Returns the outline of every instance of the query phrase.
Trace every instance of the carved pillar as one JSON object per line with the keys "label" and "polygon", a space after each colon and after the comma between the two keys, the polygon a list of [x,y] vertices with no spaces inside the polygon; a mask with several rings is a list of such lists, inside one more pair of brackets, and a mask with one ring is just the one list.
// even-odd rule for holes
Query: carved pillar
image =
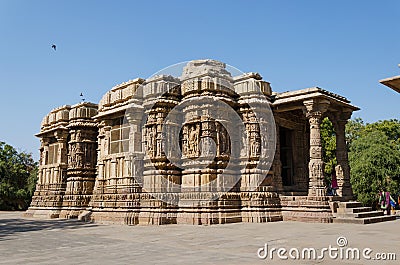
{"label": "carved pillar", "polygon": [[129,139],[129,152],[132,153],[138,153],[142,152],[142,142],[141,125],[143,114],[143,110],[141,109],[135,109],[133,110],[128,111],[130,112],[125,113],[125,118],[126,117],[130,126]]}
{"label": "carved pillar", "polygon": [[306,117],[308,118],[310,126],[310,150],[309,173],[309,187],[308,196],[326,196],[326,192],[324,180],[324,163],[322,159],[322,150],[320,130],[320,126],[322,119],[323,114],[327,109],[330,101],[324,100],[312,99],[303,102],[305,107]]}
{"label": "carved pillar", "polygon": [[294,154],[297,154],[294,156],[295,174],[295,182],[297,186],[300,191],[304,191],[308,189],[308,183],[305,164],[304,161],[306,153],[304,149],[305,144],[303,143],[305,142],[304,127],[302,126],[298,127],[295,131],[295,149]]}
{"label": "carved pillar", "polygon": [[276,187],[277,191],[282,191],[283,189],[283,184],[281,170],[282,172],[282,164],[280,158],[280,136],[279,125],[280,124],[276,123],[276,145],[275,154],[273,162],[273,185]]}
{"label": "carved pillar", "polygon": [[47,165],[49,161],[48,162],[49,150],[50,138],[48,137],[42,137],[43,149],[43,164],[41,165]]}
{"label": "carved pillar", "polygon": [[[47,163],[48,152],[49,142],[49,138],[45,137],[42,137],[40,141],[41,141],[41,145],[40,152],[41,150],[41,155],[40,159],[41,161],[39,165],[39,170],[38,179],[39,177],[38,184],[42,185],[45,184],[46,184],[46,170],[45,166]],[[35,190],[39,190],[38,188]]]}
{"label": "carved pillar", "polygon": [[346,111],[346,110],[336,115],[336,119],[333,123],[335,127],[336,135],[336,151],[337,165],[335,169],[336,174],[339,188],[338,188],[337,192],[339,196],[353,197],[352,189],[350,181],[350,168],[348,162],[348,155],[345,137],[345,126],[352,113],[350,110]]}
{"label": "carved pillar", "polygon": [[110,120],[106,120],[102,121],[103,134],[102,137],[103,141],[102,142],[102,159],[105,156],[110,154],[110,148],[111,134],[111,130],[112,126],[111,125],[112,121]]}
{"label": "carved pillar", "polygon": [[55,134],[55,136],[59,145],[58,152],[58,157],[57,159],[58,163],[63,164],[67,164],[67,140],[68,132],[66,131],[57,131]]}
{"label": "carved pillar", "polygon": [[68,162],[68,158],[67,153],[68,153],[67,144],[68,131],[57,131],[55,134],[58,144],[57,163],[58,161],[59,166],[58,170],[59,170],[55,180],[57,184],[61,184],[66,181],[64,180],[65,176]]}
{"label": "carved pillar", "polygon": [[101,121],[98,125],[99,131],[98,137],[97,152],[97,170],[96,174],[97,176],[96,178],[94,191],[102,193],[104,188],[104,166],[105,166],[103,158],[105,154],[105,146],[106,138],[105,140],[106,135],[105,130],[105,125],[106,125],[105,121]]}

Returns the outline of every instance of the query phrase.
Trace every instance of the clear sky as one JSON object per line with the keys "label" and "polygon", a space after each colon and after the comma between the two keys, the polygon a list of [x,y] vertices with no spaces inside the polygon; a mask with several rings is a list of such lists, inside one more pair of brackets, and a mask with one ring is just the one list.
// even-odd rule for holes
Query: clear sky
{"label": "clear sky", "polygon": [[[36,1],[0,0],[0,139],[22,150],[31,152],[38,158],[39,139],[33,136],[39,131],[42,118],[56,106],[79,103],[79,94],[83,92],[87,101],[98,102],[104,93],[117,84],[138,77],[146,78],[161,69],[175,63],[196,59],[212,58],[236,67],[245,72],[258,72],[271,84],[274,91],[280,92],[317,86],[345,96],[362,109],[352,115],[368,122],[399,117],[400,94],[378,83],[378,80],[400,74],[400,23],[399,19],[400,1],[369,1],[365,0],[341,1],[311,1],[306,0],[280,1],[151,1]],[[54,42],[57,46],[57,52],[50,48]]]}

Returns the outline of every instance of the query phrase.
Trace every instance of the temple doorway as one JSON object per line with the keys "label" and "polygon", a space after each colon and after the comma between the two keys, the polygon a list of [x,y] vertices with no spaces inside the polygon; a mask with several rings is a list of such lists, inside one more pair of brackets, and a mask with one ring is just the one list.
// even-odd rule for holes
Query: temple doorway
{"label": "temple doorway", "polygon": [[282,166],[282,170],[281,170],[283,186],[290,186],[294,185],[294,174],[293,151],[293,130],[288,129],[283,127],[280,127],[279,131],[280,139],[280,158]]}

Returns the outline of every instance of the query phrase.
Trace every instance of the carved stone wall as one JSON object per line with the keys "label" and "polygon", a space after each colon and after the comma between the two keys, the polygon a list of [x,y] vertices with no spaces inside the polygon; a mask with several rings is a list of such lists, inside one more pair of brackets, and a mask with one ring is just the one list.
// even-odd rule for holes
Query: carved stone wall
{"label": "carved stone wall", "polygon": [[[337,171],[340,195],[344,198],[352,197],[344,135],[344,125],[355,108],[345,98],[317,88],[274,94],[269,84],[258,73],[248,73],[233,77],[224,63],[212,60],[190,61],[184,68],[181,77],[161,75],[144,80],[139,78],[117,85],[105,94],[98,105],[84,102],[73,106],[65,106],[52,110],[43,120],[40,132],[37,136],[41,139],[39,177],[32,203],[26,214],[32,216],[75,218],[81,215],[87,220],[98,222],[137,225],[182,223],[187,224],[219,224],[233,222],[261,222],[287,220],[330,222],[332,218],[325,190],[320,132],[321,119],[328,113],[332,116],[337,134]],[[282,158],[280,135],[282,129],[290,131],[291,169],[291,182],[285,186],[282,179]]]}

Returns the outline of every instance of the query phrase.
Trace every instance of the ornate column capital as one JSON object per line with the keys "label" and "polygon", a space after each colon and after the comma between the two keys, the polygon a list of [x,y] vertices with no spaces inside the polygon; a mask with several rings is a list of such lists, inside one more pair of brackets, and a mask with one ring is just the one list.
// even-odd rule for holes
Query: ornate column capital
{"label": "ornate column capital", "polygon": [[98,123],[98,130],[99,128],[98,138],[104,138],[105,136],[106,131],[110,129],[111,127],[106,124],[108,123],[104,120],[103,120],[99,122]]}
{"label": "ornate column capital", "polygon": [[105,120],[101,120],[98,124],[98,127],[111,127],[112,121],[111,119],[103,119]]}
{"label": "ornate column capital", "polygon": [[347,108],[342,108],[333,115],[332,116],[333,118],[332,123],[342,123],[346,124],[347,122],[351,117],[353,111],[351,109]]}
{"label": "ornate column capital", "polygon": [[39,140],[41,141],[41,145],[43,146],[47,146],[48,145],[50,141],[50,137],[43,137]]}
{"label": "ornate column capital", "polygon": [[58,142],[65,142],[65,143],[67,142],[68,132],[69,131],[63,130],[57,130],[54,134],[54,135],[56,138]]}
{"label": "ornate column capital", "polygon": [[133,123],[137,123],[142,121],[142,116],[145,110],[136,108],[132,108],[127,111],[126,110],[125,116],[127,119],[128,123],[132,124]]}
{"label": "ornate column capital", "polygon": [[304,105],[303,111],[308,119],[311,121],[309,122],[315,122],[317,118],[318,119],[321,119],[323,114],[325,113],[328,108],[330,104],[330,101],[323,99],[314,98],[314,99],[307,100],[303,101],[303,105]]}
{"label": "ornate column capital", "polygon": [[352,114],[352,110],[347,108],[343,108],[338,111],[330,113],[329,118],[332,123],[337,134],[343,134],[344,136],[345,127]]}
{"label": "ornate column capital", "polygon": [[105,136],[106,132],[110,131],[112,126],[111,127],[112,122],[113,121],[108,119],[106,120],[102,120],[98,123],[99,133],[99,137],[101,138]]}

